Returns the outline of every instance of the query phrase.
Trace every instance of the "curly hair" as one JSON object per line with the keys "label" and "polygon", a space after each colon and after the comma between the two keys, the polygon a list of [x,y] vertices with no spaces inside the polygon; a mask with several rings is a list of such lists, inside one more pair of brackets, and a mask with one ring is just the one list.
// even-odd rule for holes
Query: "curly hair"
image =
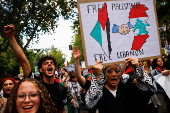
{"label": "curly hair", "polygon": [[38,70],[42,67],[42,63],[47,60],[53,60],[54,64],[55,67],[57,63],[55,58],[53,56],[45,55],[47,56],[42,56],[39,60],[37,64],[38,66]]}
{"label": "curly hair", "polygon": [[15,94],[17,94],[18,89],[22,82],[28,81],[33,83],[36,87],[38,92],[42,93],[40,95],[40,106],[38,112],[39,113],[58,113],[58,111],[55,106],[55,105],[52,101],[49,94],[44,85],[41,84],[40,81],[39,81],[35,79],[29,78],[25,78],[27,79],[24,79],[17,83],[12,90],[9,96],[6,107],[5,108],[4,113],[18,113],[17,109],[16,108],[16,101],[14,95]]}

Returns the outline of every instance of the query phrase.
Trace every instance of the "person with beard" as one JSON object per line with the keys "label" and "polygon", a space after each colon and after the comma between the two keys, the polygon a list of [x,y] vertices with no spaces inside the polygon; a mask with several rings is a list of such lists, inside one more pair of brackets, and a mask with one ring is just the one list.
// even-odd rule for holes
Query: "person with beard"
{"label": "person with beard", "polygon": [[11,91],[15,84],[15,81],[13,77],[11,77],[13,76],[9,74],[5,74],[5,76],[4,74],[1,80],[1,84],[3,92],[2,96],[1,94],[2,98],[0,100],[0,112],[3,112],[7,102],[7,98],[8,98]]}
{"label": "person with beard", "polygon": [[[41,73],[41,78],[36,76],[33,78],[40,80],[43,85],[45,86],[49,93],[52,100],[55,104],[56,108],[57,108],[59,113],[63,113],[65,112],[64,109],[63,104],[65,100],[66,102],[67,92],[66,88],[62,85],[58,83],[54,80],[55,69],[56,61],[54,57],[50,56],[47,55],[40,58],[37,65],[38,65],[39,72]],[[33,73],[32,74],[31,68],[29,62],[26,57],[20,46],[18,44],[15,38],[13,33],[15,30],[15,29],[14,25],[10,24],[11,25],[4,26],[4,31],[7,38],[8,36],[8,38],[10,42],[12,47],[15,54],[18,58],[22,67],[24,74],[25,78],[29,77],[29,78],[31,77]]]}

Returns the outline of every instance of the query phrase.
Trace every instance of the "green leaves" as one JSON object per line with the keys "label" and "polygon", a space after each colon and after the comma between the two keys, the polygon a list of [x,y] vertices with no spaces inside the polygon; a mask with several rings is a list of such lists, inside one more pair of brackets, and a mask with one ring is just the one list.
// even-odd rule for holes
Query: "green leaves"
{"label": "green leaves", "polygon": [[62,68],[63,65],[66,59],[66,55],[62,53],[62,51],[56,48],[54,48],[54,44],[51,48],[51,49],[49,53],[49,55],[51,55],[56,58],[57,63],[56,66],[57,69]]}
{"label": "green leaves", "polygon": [[170,4],[170,1],[168,0],[156,0],[156,5],[157,11],[158,21],[160,30],[160,34],[162,35],[160,35],[162,40],[167,39],[168,43],[169,46],[170,44],[170,6],[169,8]]}
{"label": "green leaves", "polygon": [[[75,19],[74,24],[72,27],[72,31],[73,30],[75,34],[72,38],[72,44],[74,49],[75,46],[79,46],[78,47],[81,52],[80,59],[79,57],[80,62],[83,61],[84,61],[84,54],[83,50],[82,41],[80,29],[79,22],[80,21],[76,20]],[[70,63],[74,63],[74,60],[73,55],[72,55]]]}
{"label": "green leaves", "polygon": [[[75,6],[76,6],[76,2],[73,0],[0,0],[0,26],[1,24],[0,31],[0,36],[4,38],[0,44],[1,59],[2,58],[8,59],[7,60],[1,63],[0,66],[2,66],[0,70],[0,72],[6,71],[7,73],[12,71],[12,69],[14,69],[19,70],[13,67],[19,67],[19,64],[17,59],[14,61],[9,59],[15,59],[12,49],[9,49],[10,48],[10,44],[4,33],[3,26],[5,26],[9,24],[14,24],[16,29],[14,35],[18,43],[21,47],[27,56],[30,63],[32,66],[32,61],[34,61],[34,58],[29,55],[35,56],[32,52],[27,52],[27,47],[28,49],[31,44],[37,44],[39,40],[39,36],[42,34],[49,34],[54,32],[57,26],[57,21],[59,20],[59,16],[63,16],[66,19],[71,19],[73,15],[72,11]],[[24,37],[27,41],[25,45],[23,45],[23,41]],[[7,62],[11,61],[11,67],[10,67]],[[11,54],[9,53],[13,53],[13,57],[9,56]],[[12,52],[8,52],[8,49],[10,51]],[[17,62],[13,64],[12,62]],[[11,69],[11,71],[8,70]],[[3,54],[1,53],[4,52]],[[63,57],[62,60],[64,59]]]}

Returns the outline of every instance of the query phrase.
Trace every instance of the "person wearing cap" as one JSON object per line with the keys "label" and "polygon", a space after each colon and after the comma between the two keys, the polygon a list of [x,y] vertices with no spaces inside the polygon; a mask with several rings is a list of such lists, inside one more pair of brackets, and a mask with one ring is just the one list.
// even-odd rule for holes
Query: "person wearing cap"
{"label": "person wearing cap", "polygon": [[[125,64],[119,65],[114,64],[112,65],[106,66],[104,67],[101,65],[102,61],[99,61],[92,66],[94,70],[92,74],[92,78],[91,82],[87,80],[82,76],[81,75],[79,67],[79,62],[80,52],[76,46],[73,50],[74,63],[75,67],[75,71],[79,82],[81,86],[87,90],[86,99],[86,104],[89,109],[98,109],[100,113],[147,113],[147,106],[151,95],[152,96],[155,92],[156,94],[156,85],[153,81],[151,76],[148,76],[146,72],[142,69],[140,68],[138,63],[138,59],[130,57],[131,58],[126,58]],[[132,68],[133,72],[133,76],[131,78],[131,74],[127,72],[127,74],[123,75],[122,76],[122,71],[124,71],[126,65],[128,65]],[[137,81],[135,84],[133,81],[135,77]],[[123,68],[121,71],[121,67]]]}

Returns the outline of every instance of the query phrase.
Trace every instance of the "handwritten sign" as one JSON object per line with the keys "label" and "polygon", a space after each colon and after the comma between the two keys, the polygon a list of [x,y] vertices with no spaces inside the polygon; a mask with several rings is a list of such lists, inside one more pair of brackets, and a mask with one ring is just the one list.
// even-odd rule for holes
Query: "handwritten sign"
{"label": "handwritten sign", "polygon": [[78,1],[78,5],[80,25],[84,51],[85,60],[86,68],[90,67],[98,61],[103,59],[103,65],[108,65],[112,63],[119,63],[125,60],[126,57],[135,57],[141,59],[145,59],[161,57],[161,46],[159,37],[159,33],[156,13],[154,0],[133,0],[115,1],[107,0],[109,1],[95,0],[81,0],[83,1]]}

